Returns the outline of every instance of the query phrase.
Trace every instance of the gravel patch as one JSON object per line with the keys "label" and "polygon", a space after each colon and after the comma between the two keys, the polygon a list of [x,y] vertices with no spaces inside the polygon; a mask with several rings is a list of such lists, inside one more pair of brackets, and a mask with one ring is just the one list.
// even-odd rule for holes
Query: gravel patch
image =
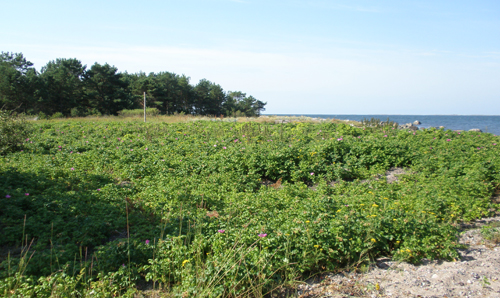
{"label": "gravel patch", "polygon": [[460,234],[460,243],[466,245],[467,248],[459,250],[461,259],[453,262],[441,261],[425,261],[420,265],[414,265],[402,262],[396,262],[386,258],[378,259],[367,273],[325,274],[298,287],[295,297],[305,298],[310,297],[443,297],[500,297],[500,245],[485,240],[481,235],[479,226],[500,220],[500,216],[481,220],[463,227],[468,229]]}

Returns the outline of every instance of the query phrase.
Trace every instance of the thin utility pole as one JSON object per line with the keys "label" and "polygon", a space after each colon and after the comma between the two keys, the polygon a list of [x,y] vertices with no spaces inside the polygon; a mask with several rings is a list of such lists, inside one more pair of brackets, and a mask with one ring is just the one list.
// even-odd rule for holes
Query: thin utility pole
{"label": "thin utility pole", "polygon": [[144,92],[144,121],[146,124],[146,92]]}

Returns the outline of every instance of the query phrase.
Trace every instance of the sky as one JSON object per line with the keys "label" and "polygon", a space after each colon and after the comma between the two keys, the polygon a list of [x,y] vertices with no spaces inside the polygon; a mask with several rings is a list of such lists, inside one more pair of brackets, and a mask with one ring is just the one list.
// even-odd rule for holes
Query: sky
{"label": "sky", "polygon": [[57,58],[77,58],[89,67],[96,62],[113,64],[123,73],[167,71],[190,76],[192,85],[205,78],[220,85],[227,91],[242,91],[267,103],[265,114],[323,114],[500,115],[500,0],[404,0],[302,0],[277,1],[271,0],[143,0],[29,1],[1,1],[0,20],[0,51],[22,53],[39,70],[48,62]]}

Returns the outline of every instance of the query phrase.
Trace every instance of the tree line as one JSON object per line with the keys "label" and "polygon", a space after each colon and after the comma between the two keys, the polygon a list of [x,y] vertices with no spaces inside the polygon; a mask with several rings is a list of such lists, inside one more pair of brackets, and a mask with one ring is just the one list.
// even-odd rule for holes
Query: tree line
{"label": "tree line", "polygon": [[106,63],[102,65],[97,62],[88,69],[76,58],[69,59],[59,58],[49,62],[38,71],[21,53],[2,52],[0,56],[0,108],[22,112],[33,115],[53,115],[57,113],[63,116],[117,115],[120,110],[143,108],[143,92],[147,93],[147,108],[157,108],[161,114],[167,115],[181,113],[196,115],[259,116],[265,109],[265,103],[240,91],[231,91],[225,92],[221,86],[205,79],[200,80],[197,85],[191,85],[189,77],[169,72],[163,72],[146,74],[142,72],[131,74],[124,72],[118,72],[117,68]]}

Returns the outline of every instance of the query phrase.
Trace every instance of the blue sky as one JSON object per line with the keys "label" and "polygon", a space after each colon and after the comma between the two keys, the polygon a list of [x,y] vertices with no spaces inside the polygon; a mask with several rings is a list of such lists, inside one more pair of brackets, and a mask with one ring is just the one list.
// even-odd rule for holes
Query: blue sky
{"label": "blue sky", "polygon": [[195,85],[202,78],[218,83],[227,91],[240,90],[268,103],[266,113],[275,114],[463,114],[500,115],[500,1],[422,0],[418,1],[298,0],[283,1],[239,0],[113,1],[17,1],[2,1],[0,19],[0,51],[21,52],[39,69],[49,61],[58,58],[77,58],[89,66],[96,62],[114,64],[120,71],[137,72],[151,72],[168,71],[189,76]]}

